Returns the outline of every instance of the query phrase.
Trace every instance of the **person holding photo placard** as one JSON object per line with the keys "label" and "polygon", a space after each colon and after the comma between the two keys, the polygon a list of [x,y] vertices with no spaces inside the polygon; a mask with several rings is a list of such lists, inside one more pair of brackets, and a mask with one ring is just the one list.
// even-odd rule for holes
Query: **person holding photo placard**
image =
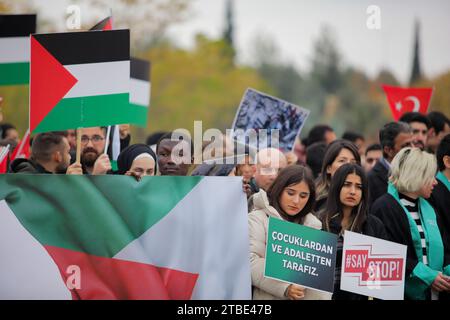
{"label": "person holding photo placard", "polygon": [[381,221],[375,216],[368,215],[368,183],[366,175],[363,168],[356,164],[343,164],[334,174],[330,186],[325,209],[321,214],[324,230],[338,235],[337,251],[336,258],[337,263],[336,266],[333,300],[361,300],[368,299],[368,297],[345,291],[340,289],[341,275],[341,268],[340,261],[342,261],[343,247],[344,240],[343,235],[346,230],[361,233],[365,235],[383,239],[387,238],[385,227]]}
{"label": "person holding photo placard", "polygon": [[281,170],[267,192],[262,189],[254,195],[254,210],[249,213],[249,227],[251,272],[254,300],[279,299],[304,300],[326,300],[330,298],[330,294],[307,288],[294,284],[290,284],[265,277],[264,272],[269,216],[321,230],[322,224],[311,212],[315,199],[315,190],[312,173],[308,168],[298,165],[292,165]]}

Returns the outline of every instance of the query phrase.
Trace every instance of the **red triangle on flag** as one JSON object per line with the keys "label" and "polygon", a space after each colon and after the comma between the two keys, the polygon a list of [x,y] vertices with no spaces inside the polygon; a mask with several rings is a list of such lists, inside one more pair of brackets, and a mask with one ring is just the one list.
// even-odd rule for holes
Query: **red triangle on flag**
{"label": "red triangle on flag", "polygon": [[[132,299],[183,300],[191,299],[192,294],[199,275],[174,269],[159,267],[150,264],[97,256],[64,248],[46,245],[45,248],[56,264],[67,287],[71,292],[73,299],[82,299],[109,300],[113,299],[126,300]],[[76,269],[69,268],[75,265]],[[70,270],[78,270],[78,273]]]}
{"label": "red triangle on flag", "polygon": [[103,31],[113,30],[112,29],[112,27],[111,18],[109,18],[106,24],[103,29]]}
{"label": "red triangle on flag", "polygon": [[76,83],[78,80],[31,35],[31,51],[30,74],[30,131],[32,132],[48,114]]}
{"label": "red triangle on flag", "polygon": [[433,88],[406,88],[384,85],[382,85],[383,90],[384,90],[393,115],[394,120],[397,121],[404,113],[411,112],[419,112],[423,114],[426,114],[429,106],[433,90]]}

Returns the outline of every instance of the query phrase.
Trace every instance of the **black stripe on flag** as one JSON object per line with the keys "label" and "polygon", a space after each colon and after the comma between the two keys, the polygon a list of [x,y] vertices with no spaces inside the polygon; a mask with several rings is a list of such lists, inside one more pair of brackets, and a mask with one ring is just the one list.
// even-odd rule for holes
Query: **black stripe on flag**
{"label": "black stripe on flag", "polygon": [[145,81],[150,82],[150,79],[151,65],[150,61],[140,59],[132,57],[130,60],[130,74],[131,78],[133,78]]}
{"label": "black stripe on flag", "polygon": [[50,34],[38,34],[32,36],[45,48],[63,65],[120,61],[130,60],[130,39],[129,30],[113,30],[115,31],[92,32],[88,31],[84,32],[58,33]]}
{"label": "black stripe on flag", "polygon": [[8,15],[0,14],[0,37],[21,37],[28,36],[36,32],[36,14],[28,14]]}
{"label": "black stripe on flag", "polygon": [[110,21],[111,17],[107,17],[99,22],[91,28],[88,30],[93,31],[102,31],[108,22]]}

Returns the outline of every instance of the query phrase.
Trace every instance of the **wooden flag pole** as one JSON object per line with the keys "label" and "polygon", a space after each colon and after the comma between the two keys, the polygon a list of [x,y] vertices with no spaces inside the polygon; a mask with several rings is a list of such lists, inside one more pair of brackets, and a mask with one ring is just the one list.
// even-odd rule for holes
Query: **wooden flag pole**
{"label": "wooden flag pole", "polygon": [[77,163],[81,164],[81,144],[82,128],[78,128],[77,131],[77,142],[76,159],[76,163]]}

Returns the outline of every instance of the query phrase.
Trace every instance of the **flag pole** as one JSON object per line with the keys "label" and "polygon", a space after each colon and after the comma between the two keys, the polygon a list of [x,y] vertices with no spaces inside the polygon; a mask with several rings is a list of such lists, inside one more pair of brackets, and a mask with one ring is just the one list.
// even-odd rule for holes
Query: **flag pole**
{"label": "flag pole", "polygon": [[108,126],[107,131],[106,137],[106,141],[105,145],[104,154],[107,154],[107,151],[109,146],[110,140],[111,126]]}
{"label": "flag pole", "polygon": [[78,128],[77,131],[77,142],[76,159],[76,163],[82,164],[81,163],[80,159],[81,157],[81,144],[82,128]]}

